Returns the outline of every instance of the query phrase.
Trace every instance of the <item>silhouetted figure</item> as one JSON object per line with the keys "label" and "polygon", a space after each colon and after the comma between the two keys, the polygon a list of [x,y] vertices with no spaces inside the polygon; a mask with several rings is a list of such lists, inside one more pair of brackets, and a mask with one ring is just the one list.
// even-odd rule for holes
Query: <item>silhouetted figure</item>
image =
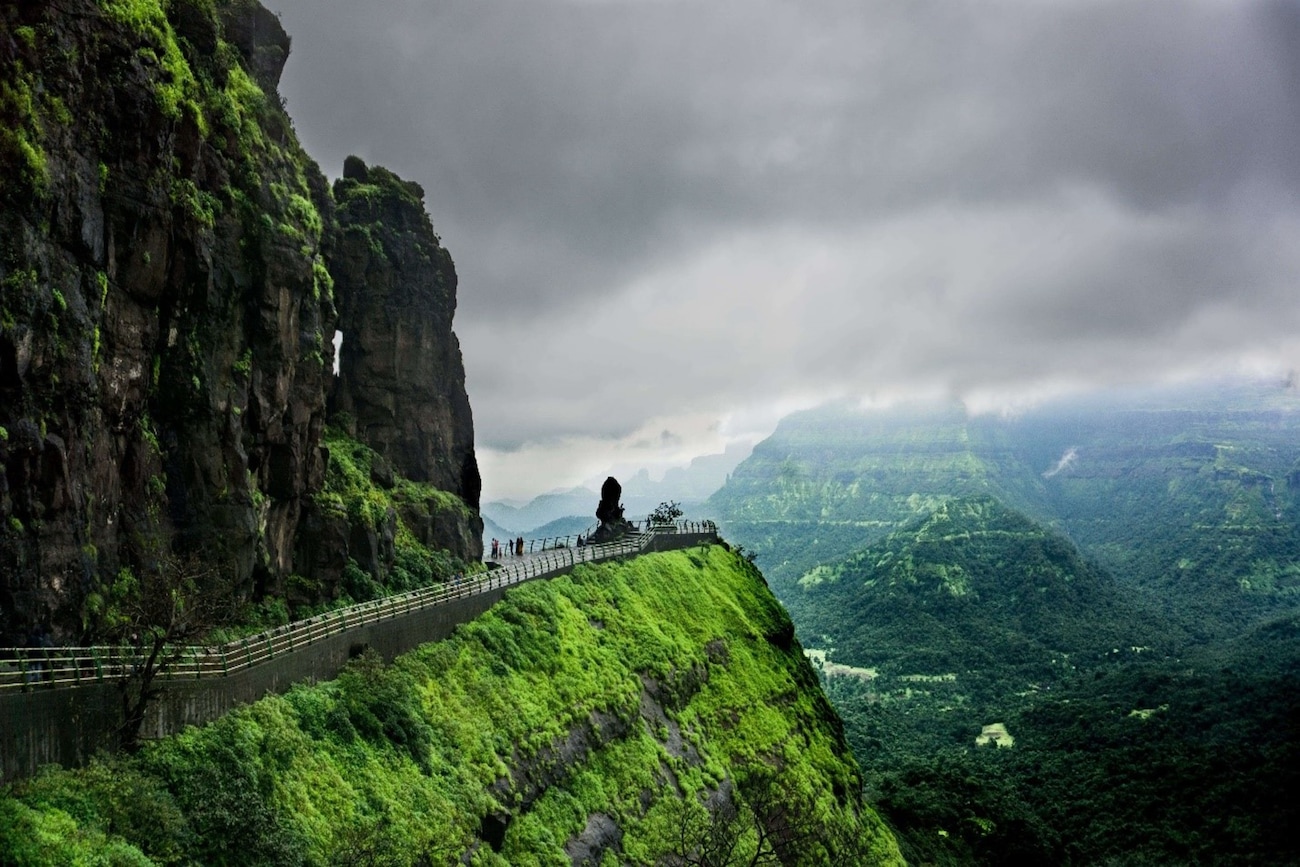
{"label": "silhouetted figure", "polygon": [[596,516],[601,524],[588,541],[592,543],[602,543],[619,538],[632,528],[631,524],[624,519],[624,509],[620,501],[622,489],[618,481],[612,476],[606,479],[601,489],[601,499],[596,511]]}
{"label": "silhouetted figure", "polygon": [[46,666],[38,659],[34,658],[38,651],[53,646],[49,629],[38,625],[31,632],[27,640],[27,645],[31,650],[28,656],[28,670],[26,678],[27,682],[34,682],[42,680],[45,676],[44,671]]}

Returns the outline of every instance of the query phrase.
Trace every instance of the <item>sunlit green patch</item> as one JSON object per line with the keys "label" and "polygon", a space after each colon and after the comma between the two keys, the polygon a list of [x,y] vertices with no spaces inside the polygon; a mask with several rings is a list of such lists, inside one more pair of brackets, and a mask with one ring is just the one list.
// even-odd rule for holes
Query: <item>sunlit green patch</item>
{"label": "sunlit green patch", "polygon": [[994,745],[998,748],[1013,748],[1015,739],[1008,732],[1005,723],[999,723],[985,724],[975,740],[976,746]]}

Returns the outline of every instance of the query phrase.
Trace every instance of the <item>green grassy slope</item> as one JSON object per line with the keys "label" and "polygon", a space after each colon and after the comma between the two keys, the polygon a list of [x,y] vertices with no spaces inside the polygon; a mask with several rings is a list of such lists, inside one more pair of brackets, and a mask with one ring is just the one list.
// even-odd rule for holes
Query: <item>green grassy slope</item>
{"label": "green grassy slope", "polygon": [[1118,646],[1162,644],[1164,653],[1173,648],[1170,626],[1137,616],[1110,575],[1083,560],[1069,540],[986,496],[952,499],[873,546],[837,564],[820,566],[805,577],[786,603],[798,621],[805,642],[828,641],[838,648],[835,658],[860,666],[881,667],[898,675],[991,668],[1027,667],[1039,678],[1077,655],[1099,656]]}
{"label": "green grassy slope", "polygon": [[[588,843],[594,864],[651,864],[671,853],[683,830],[708,822],[699,796],[737,786],[740,800],[759,805],[767,792],[780,791],[790,809],[780,821],[805,827],[801,863],[901,863],[892,837],[859,799],[860,776],[785,613],[746,561],[720,545],[576,569],[573,576],[525,585],[445,642],[425,646],[386,667],[365,656],[336,681],[265,699],[209,725],[151,745],[133,759],[102,759],[83,771],[51,771],[0,796],[0,863],[172,863],[235,864],[447,863],[464,855],[474,864],[570,864],[565,847]],[[743,852],[756,846],[756,825],[731,825]]]}

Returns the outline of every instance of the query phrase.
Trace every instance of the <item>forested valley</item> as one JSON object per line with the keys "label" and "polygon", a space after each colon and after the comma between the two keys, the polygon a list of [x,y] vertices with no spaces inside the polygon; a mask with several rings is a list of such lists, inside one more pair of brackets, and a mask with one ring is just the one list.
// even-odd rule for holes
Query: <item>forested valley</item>
{"label": "forested valley", "polygon": [[909,862],[920,864],[1279,864],[1300,860],[1292,798],[1300,776],[1300,403],[1293,390],[1269,384],[1233,383],[1139,392],[1051,404],[1017,416],[976,416],[953,404],[871,411],[837,405],[791,416],[741,465],[710,503],[728,535],[755,557],[789,611],[845,725],[872,800],[894,826]]}

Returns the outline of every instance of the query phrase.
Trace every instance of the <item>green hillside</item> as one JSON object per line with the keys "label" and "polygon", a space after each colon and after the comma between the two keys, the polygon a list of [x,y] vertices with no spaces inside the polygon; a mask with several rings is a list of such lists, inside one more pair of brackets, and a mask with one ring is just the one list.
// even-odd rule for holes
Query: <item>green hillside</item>
{"label": "green hillside", "polygon": [[721,545],[575,569],[573,576],[524,585],[445,642],[425,646],[387,665],[363,655],[337,680],[265,699],[207,726],[152,744],[131,759],[100,759],[82,771],[50,771],[0,796],[0,862],[8,864],[443,864],[652,864],[720,838],[736,845],[734,863],[763,845],[780,852],[784,863],[900,863],[894,839],[860,798],[861,777],[785,613],[752,566]]}
{"label": "green hillside", "polygon": [[840,404],[790,416],[738,469],[708,504],[732,538],[757,553],[779,596],[786,597],[796,581],[817,566],[850,555],[954,496],[989,495],[1065,534],[1124,583],[1139,588],[1203,633],[1230,633],[1253,621],[1285,612],[1300,596],[1300,397],[1279,385],[1241,385],[1174,389],[1057,402],[1015,416],[971,415],[959,406],[863,411]]}
{"label": "green hillside", "polygon": [[1117,646],[1147,645],[1156,640],[1170,647],[1168,627],[1157,628],[1134,615],[1108,574],[1083,560],[1069,540],[988,497],[949,499],[930,514],[839,564],[821,566],[808,573],[786,600],[807,642],[825,641],[837,647],[836,657],[899,674],[929,673],[1026,666],[1040,676],[1082,654],[1095,658]]}
{"label": "green hillside", "polygon": [[1083,560],[1068,540],[989,498],[959,498],[843,562],[814,569],[788,601],[865,772],[869,793],[895,828],[909,862],[946,864],[1289,863],[1298,847],[1276,828],[1297,816],[1281,796],[1300,779],[1296,735],[1300,730],[1300,645],[1294,616],[1271,622],[1224,646],[1203,646],[1186,656],[1188,636],[1163,618],[1140,609],[1104,570]]}
{"label": "green hillside", "polygon": [[792,416],[739,467],[711,503],[729,536],[758,557],[816,662],[865,775],[869,796],[895,828],[908,862],[939,864],[1300,864],[1291,794],[1300,778],[1300,649],[1294,624],[1300,598],[1300,401],[1294,391],[1268,382],[1139,391],[1064,401],[1009,416],[972,415],[955,406],[866,411],[841,404]]}
{"label": "green hillside", "polygon": [[865,768],[882,775],[937,750],[970,748],[986,725],[1000,722],[1092,672],[1152,660],[1168,661],[1187,637],[1161,618],[1136,609],[1108,574],[1082,559],[1069,541],[991,498],[951,499],[931,514],[844,561],[815,569],[788,598],[788,605],[846,723],[848,737]]}
{"label": "green hillside", "polygon": [[816,566],[843,557],[882,538],[909,521],[926,514],[950,497],[991,495],[1035,516],[1043,514],[1043,495],[1038,474],[1004,443],[999,431],[968,415],[960,405],[909,406],[888,411],[864,412],[847,405],[831,405],[786,417],[769,439],[759,444],[706,506],[729,528],[730,535],[758,554],[779,595],[784,595],[797,579]]}

